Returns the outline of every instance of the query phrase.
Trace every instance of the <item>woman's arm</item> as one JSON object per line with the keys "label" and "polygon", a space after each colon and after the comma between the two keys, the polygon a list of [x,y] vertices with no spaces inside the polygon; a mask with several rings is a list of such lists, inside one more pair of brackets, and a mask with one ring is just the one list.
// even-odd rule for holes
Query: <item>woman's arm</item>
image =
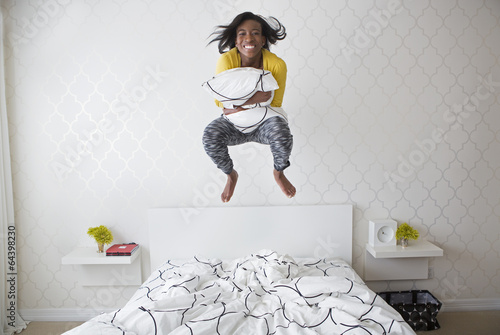
{"label": "woman's arm", "polygon": [[274,107],[281,107],[282,105],[284,95],[285,91],[287,74],[287,67],[285,62],[281,58],[276,57],[277,59],[273,62],[268,70],[270,71],[277,82],[279,87],[278,89],[274,91],[274,96],[270,106]]}
{"label": "woman's arm", "polygon": [[[221,55],[218,59],[216,64],[215,75],[216,75],[227,70],[235,68],[240,67],[241,60],[240,59],[236,48],[235,48]],[[219,101],[215,100],[216,105],[219,107],[224,108],[223,104]]]}
{"label": "woman's arm", "polygon": [[[251,105],[268,101],[271,98],[272,92],[268,91],[268,92],[257,91],[252,97],[245,102],[245,105]],[[223,113],[226,115],[232,114],[243,110],[246,109],[240,106],[234,106],[237,108],[231,109],[227,108],[223,108]]]}
{"label": "woman's arm", "polygon": [[257,91],[253,96],[244,103],[244,105],[252,105],[258,103],[262,103],[267,101],[271,98],[272,94],[272,92],[270,91],[265,92],[261,91]]}

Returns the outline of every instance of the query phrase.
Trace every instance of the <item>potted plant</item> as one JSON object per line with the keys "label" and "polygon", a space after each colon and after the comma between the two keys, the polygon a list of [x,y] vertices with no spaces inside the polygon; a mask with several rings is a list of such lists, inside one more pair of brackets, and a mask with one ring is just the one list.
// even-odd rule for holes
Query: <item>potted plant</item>
{"label": "potted plant", "polygon": [[408,224],[406,223],[402,223],[398,228],[396,232],[396,238],[397,240],[401,240],[401,244],[404,249],[408,246],[408,240],[411,239],[417,240],[419,236],[419,232]]}
{"label": "potted plant", "polygon": [[110,230],[106,227],[102,225],[101,225],[97,227],[93,227],[89,228],[87,234],[95,239],[98,245],[98,252],[100,253],[104,252],[104,245],[106,244],[110,244],[113,240],[113,236]]}

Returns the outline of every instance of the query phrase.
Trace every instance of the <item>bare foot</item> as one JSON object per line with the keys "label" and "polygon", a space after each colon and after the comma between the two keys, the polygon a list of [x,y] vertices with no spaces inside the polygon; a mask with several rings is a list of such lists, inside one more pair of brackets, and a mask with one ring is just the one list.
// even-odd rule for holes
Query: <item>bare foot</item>
{"label": "bare foot", "polygon": [[290,198],[294,197],[296,193],[296,189],[295,188],[285,176],[283,172],[284,171],[278,171],[274,169],[273,172],[274,177],[277,183],[278,184],[285,195]]}
{"label": "bare foot", "polygon": [[228,202],[231,198],[234,192],[238,177],[238,173],[234,170],[229,174],[227,176],[227,182],[225,186],[224,190],[221,196],[221,199],[223,203]]}

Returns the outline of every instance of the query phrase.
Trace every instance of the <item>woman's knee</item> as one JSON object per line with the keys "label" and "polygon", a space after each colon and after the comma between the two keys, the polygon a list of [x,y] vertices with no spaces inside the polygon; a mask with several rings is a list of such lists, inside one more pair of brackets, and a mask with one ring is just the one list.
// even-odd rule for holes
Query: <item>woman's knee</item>
{"label": "woman's knee", "polygon": [[228,137],[228,134],[226,130],[226,125],[218,119],[216,119],[206,126],[203,133],[203,137],[202,140],[204,144],[207,143],[207,144],[215,141],[216,142],[220,144],[224,143],[226,138]]}
{"label": "woman's knee", "polygon": [[287,122],[280,117],[271,117],[263,122],[256,130],[255,133],[258,137],[273,137],[275,133],[284,131],[282,130],[284,129],[288,129],[288,127]]}
{"label": "woman's knee", "polygon": [[282,145],[291,146],[293,142],[293,136],[288,125],[287,121],[279,117],[274,117],[268,120],[273,121],[266,125],[268,126],[266,130],[268,138],[270,143],[279,143]]}

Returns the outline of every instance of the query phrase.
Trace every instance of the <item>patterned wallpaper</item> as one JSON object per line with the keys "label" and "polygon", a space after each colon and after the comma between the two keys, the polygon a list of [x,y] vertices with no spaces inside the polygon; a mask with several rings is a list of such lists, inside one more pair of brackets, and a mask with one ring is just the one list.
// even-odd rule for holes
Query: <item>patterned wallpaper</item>
{"label": "patterned wallpaper", "polygon": [[473,1],[329,1],[325,0],[265,1],[190,1],[4,0],[1,6],[7,33],[5,37],[9,119],[17,225],[19,233],[20,309],[111,307],[122,305],[133,289],[82,288],[72,267],[61,265],[61,257],[78,245],[93,245],[86,233],[88,227],[103,224],[110,226],[117,241],[134,241],[146,246],[142,264],[148,268],[146,208],[162,206],[221,206],[219,196],[224,179],[205,154],[200,141],[203,128],[220,113],[200,85],[212,75],[218,55],[215,45],[206,46],[215,25],[226,23],[245,9],[276,17],[287,27],[288,37],[271,49],[286,61],[289,69],[284,105],[289,117],[295,144],[287,174],[297,187],[298,193],[292,201],[284,197],[273,181],[271,155],[266,147],[251,144],[230,149],[241,177],[230,206],[355,203],[354,242],[354,267],[362,275],[368,220],[388,217],[417,226],[422,236],[443,248],[445,256],[431,260],[435,277],[429,280],[373,283],[374,289],[429,289],[442,300],[500,298],[500,154],[500,2],[495,0]]}

